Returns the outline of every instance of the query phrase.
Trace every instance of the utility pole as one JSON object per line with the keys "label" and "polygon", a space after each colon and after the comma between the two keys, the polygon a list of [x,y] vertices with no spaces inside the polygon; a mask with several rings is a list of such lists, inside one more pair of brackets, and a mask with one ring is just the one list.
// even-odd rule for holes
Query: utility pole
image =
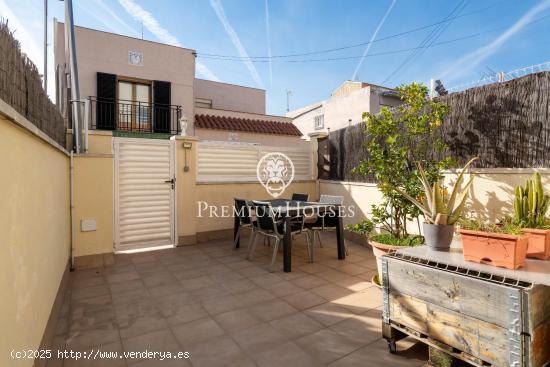
{"label": "utility pole", "polygon": [[287,106],[286,111],[289,112],[289,108],[290,96],[292,95],[292,91],[289,89],[286,90],[286,95],[287,99],[286,97]]}
{"label": "utility pole", "polygon": [[65,0],[65,26],[66,38],[69,44],[70,72],[71,96],[73,131],[73,138],[75,150],[77,154],[81,152],[81,141],[82,137],[81,130],[80,98],[76,52],[76,45],[74,29],[74,24],[72,0]]}
{"label": "utility pole", "polygon": [[47,95],[47,77],[48,73],[47,60],[47,34],[48,34],[47,30],[48,24],[47,25],[48,17],[48,0],[44,0],[44,61],[43,59],[44,67],[43,71],[44,89]]}

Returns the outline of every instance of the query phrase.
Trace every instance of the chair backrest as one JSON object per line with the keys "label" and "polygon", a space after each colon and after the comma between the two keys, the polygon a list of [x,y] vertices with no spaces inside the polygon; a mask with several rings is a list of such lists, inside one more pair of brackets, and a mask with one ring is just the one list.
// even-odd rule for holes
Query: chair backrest
{"label": "chair backrest", "polygon": [[292,196],[291,200],[294,201],[298,201],[307,202],[309,199],[309,194],[295,193],[293,193]]}
{"label": "chair backrest", "polygon": [[[332,213],[327,213],[321,217],[322,228],[336,227],[338,224],[338,217]],[[343,205],[343,196],[321,195],[319,201],[319,202],[324,204]]]}
{"label": "chair backrest", "polygon": [[234,200],[235,204],[235,211],[234,215],[238,216],[240,220],[241,224],[250,224],[251,222],[251,214],[248,206],[246,200],[242,199],[235,198]]}
{"label": "chair backrest", "polygon": [[258,228],[262,230],[269,231],[276,231],[276,215],[269,202],[253,201],[253,205],[255,210],[256,219],[258,224]]}
{"label": "chair backrest", "polygon": [[342,196],[325,195],[321,195],[319,201],[320,203],[327,204],[342,205],[344,200]]}

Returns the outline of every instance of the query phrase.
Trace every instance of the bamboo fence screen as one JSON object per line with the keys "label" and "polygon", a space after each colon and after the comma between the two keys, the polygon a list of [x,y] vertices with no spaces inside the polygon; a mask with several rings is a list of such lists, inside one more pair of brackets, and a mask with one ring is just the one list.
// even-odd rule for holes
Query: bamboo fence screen
{"label": "bamboo fence screen", "polygon": [[42,79],[35,64],[21,51],[20,45],[9,29],[7,21],[0,20],[0,98],[26,118],[51,138],[62,146],[66,147],[66,128],[65,121],[54,103],[52,103],[42,86]]}
{"label": "bamboo fence screen", "polygon": [[[440,132],[449,149],[449,153],[457,162],[459,166],[463,164],[471,157],[477,156],[481,157],[475,167],[488,168],[515,168],[550,167],[550,72],[542,72],[505,82],[487,85],[437,98],[450,106],[450,112],[441,126]],[[360,124],[332,132],[327,140],[329,155],[328,172],[320,172],[320,177],[334,180],[364,182],[374,182],[373,177],[358,176],[350,172],[362,159],[368,159],[368,154],[363,144],[364,140],[369,138],[364,133],[364,124]]]}

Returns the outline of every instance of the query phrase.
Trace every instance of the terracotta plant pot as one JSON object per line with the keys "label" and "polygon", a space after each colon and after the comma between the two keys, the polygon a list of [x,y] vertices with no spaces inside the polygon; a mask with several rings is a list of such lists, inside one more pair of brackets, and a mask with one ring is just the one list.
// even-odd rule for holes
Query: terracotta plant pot
{"label": "terracotta plant pot", "polygon": [[550,229],[534,229],[526,228],[521,231],[528,237],[528,242],[527,257],[540,259],[542,260],[546,260],[550,258]]}
{"label": "terracotta plant pot", "polygon": [[381,283],[383,278],[382,275],[382,266],[381,257],[390,252],[395,251],[403,247],[401,246],[396,246],[384,244],[379,243],[368,238],[368,244],[372,245],[373,252],[376,258],[377,264],[378,278]]}
{"label": "terracotta plant pot", "polygon": [[524,266],[527,252],[527,236],[523,235],[513,235],[489,232],[467,230],[461,229],[460,231],[463,247],[464,260],[470,261],[511,269],[515,269]]}

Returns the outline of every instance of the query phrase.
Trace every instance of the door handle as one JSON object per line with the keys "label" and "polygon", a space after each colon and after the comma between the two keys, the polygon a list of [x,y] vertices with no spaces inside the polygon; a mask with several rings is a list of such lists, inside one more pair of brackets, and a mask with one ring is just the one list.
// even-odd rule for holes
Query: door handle
{"label": "door handle", "polygon": [[170,183],[171,185],[171,189],[174,189],[175,187],[175,178],[171,178],[173,179],[163,181],[166,183]]}

